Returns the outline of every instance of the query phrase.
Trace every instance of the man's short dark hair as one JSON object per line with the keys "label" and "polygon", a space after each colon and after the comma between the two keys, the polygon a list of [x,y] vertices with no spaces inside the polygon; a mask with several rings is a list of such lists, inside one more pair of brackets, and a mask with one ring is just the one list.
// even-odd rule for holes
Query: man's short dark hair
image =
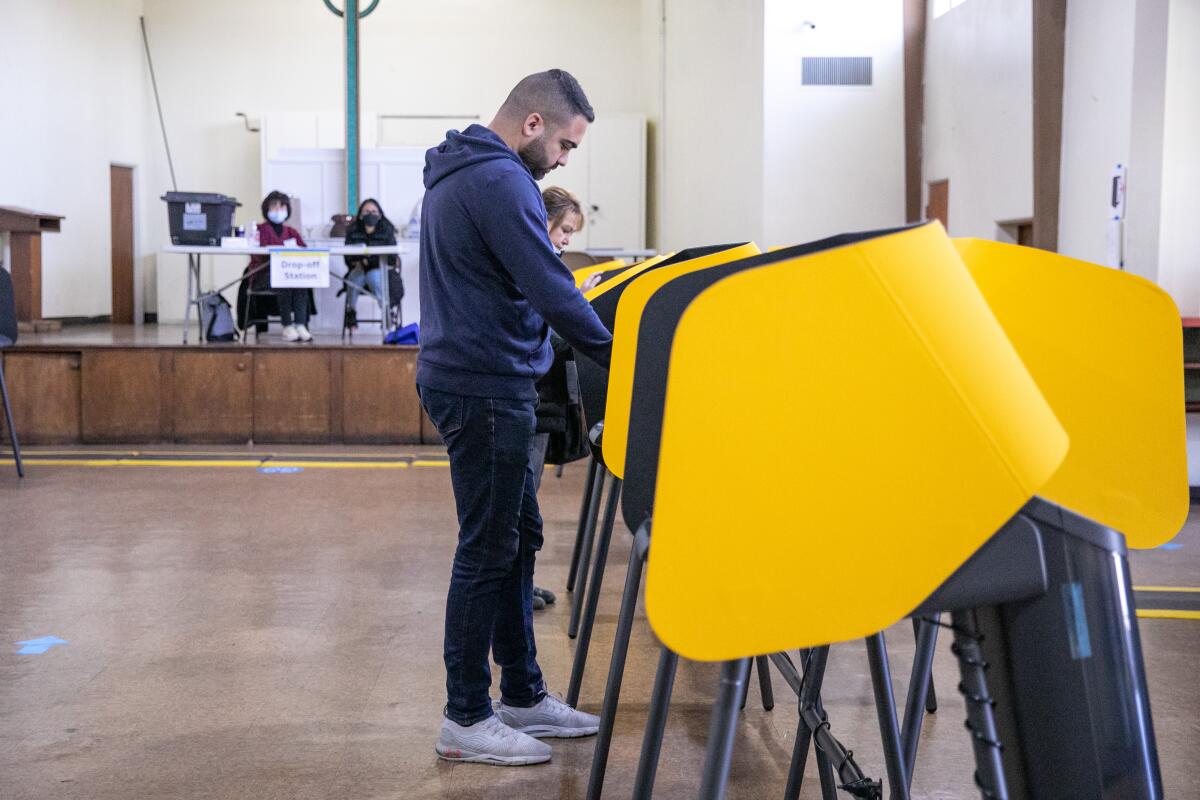
{"label": "man's short dark hair", "polygon": [[524,120],[530,113],[537,113],[553,125],[566,125],[577,115],[583,116],[590,124],[595,118],[595,113],[578,81],[570,73],[560,69],[553,69],[535,73],[524,78],[513,88],[500,110],[503,115],[515,120]]}

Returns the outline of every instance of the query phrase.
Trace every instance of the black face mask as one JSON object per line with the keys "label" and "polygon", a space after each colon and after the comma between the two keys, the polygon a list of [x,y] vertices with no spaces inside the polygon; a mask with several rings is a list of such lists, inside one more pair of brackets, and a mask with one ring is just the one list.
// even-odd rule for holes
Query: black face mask
{"label": "black face mask", "polygon": [[381,221],[381,216],[377,214],[365,214],[362,218],[364,225],[368,227],[374,227]]}

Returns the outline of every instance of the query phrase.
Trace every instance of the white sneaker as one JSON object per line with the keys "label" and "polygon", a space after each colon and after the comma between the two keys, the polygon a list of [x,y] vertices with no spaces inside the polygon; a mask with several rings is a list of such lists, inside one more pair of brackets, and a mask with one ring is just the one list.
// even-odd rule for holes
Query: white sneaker
{"label": "white sneaker", "polygon": [[462,726],[444,717],[440,734],[435,750],[440,758],[450,761],[481,763],[505,766],[529,765],[548,762],[551,758],[551,747],[528,735],[514,730],[493,714],[486,719],[470,726]]}
{"label": "white sneaker", "polygon": [[285,341],[292,342],[299,341],[301,337],[297,326],[293,325],[289,325],[284,327],[282,332],[282,336]]}
{"label": "white sneaker", "polygon": [[517,731],[533,737],[572,738],[597,734],[600,720],[598,716],[579,711],[571,707],[557,697],[547,694],[537,705],[527,708],[513,707],[500,703],[497,708],[497,716],[506,724]]}
{"label": "white sneaker", "polygon": [[305,325],[300,325],[295,326],[301,341],[306,342],[311,342],[314,338]]}

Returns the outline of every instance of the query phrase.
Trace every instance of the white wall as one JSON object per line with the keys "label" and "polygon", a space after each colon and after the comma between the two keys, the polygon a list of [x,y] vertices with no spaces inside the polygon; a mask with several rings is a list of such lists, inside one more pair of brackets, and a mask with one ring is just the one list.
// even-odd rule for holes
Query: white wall
{"label": "white wall", "polygon": [[[1065,39],[1059,235],[1059,252],[1098,264],[1106,263],[1106,233],[1109,214],[1110,173],[1118,162],[1129,167],[1136,4],[1125,0],[1095,0],[1068,3]],[[1128,180],[1140,181],[1141,165],[1133,165]]]}
{"label": "white wall", "polygon": [[[485,125],[519,77],[554,65],[569,70],[579,79],[598,113],[644,110],[644,95],[629,88],[641,85],[641,2],[636,0],[593,3],[582,0],[526,0],[519,8],[477,0],[449,0],[437,3],[382,2],[361,24],[360,106],[384,114],[479,114]],[[241,110],[255,117],[274,111],[339,111],[343,106],[342,23],[319,2],[212,0],[145,0],[147,20],[181,189],[216,191],[235,196],[251,210],[259,204],[258,134],[248,134],[234,114]],[[168,321],[182,317],[183,258],[162,257],[160,319]],[[156,209],[157,236],[165,238],[165,211]],[[386,209],[391,217],[403,216],[409,209]]]}
{"label": "white wall", "polygon": [[[42,314],[48,317],[105,315],[111,312],[111,254],[109,164],[135,165],[135,204],[157,211],[158,184],[147,180],[145,165],[147,81],[138,24],[141,0],[49,0],[34,3],[0,0],[0,168],[0,203],[64,215],[61,233],[43,235]],[[143,226],[135,229],[136,301],[140,301],[140,273],[148,243]]]}
{"label": "white wall", "polygon": [[662,186],[658,194],[660,221],[657,246],[664,251],[711,243],[762,239],[763,169],[761,154],[763,139],[763,0],[666,0],[664,107],[660,129]]}
{"label": "white wall", "polygon": [[[852,4],[839,0],[766,0],[764,18],[764,238],[767,245],[796,244],[843,232],[904,224],[903,29],[903,0],[861,0]],[[869,56],[873,58],[873,85],[869,87],[802,86],[802,58],[806,56]]]}
{"label": "white wall", "polygon": [[[99,315],[110,312],[108,163],[138,164],[138,267],[148,261],[146,307],[165,321],[181,318],[185,259],[155,255],[167,236],[165,209],[158,197],[171,186],[140,42],[138,15],[145,14],[180,189],[221,192],[239,198],[244,216],[259,206],[259,135],[246,131],[235,111],[257,118],[270,111],[339,111],[343,108],[342,25],[320,2],[212,0],[48,0],[36,3],[0,0],[0,94],[8,112],[0,129],[0,202],[65,214],[64,234],[45,237],[44,312],[47,316]],[[452,0],[436,3],[383,2],[361,26],[361,107],[392,114],[479,114],[486,123],[518,78],[555,65],[572,71],[582,83],[598,113],[641,112],[657,116],[656,92],[647,88],[642,20],[648,0],[524,0],[519,9],[483,0]]]}
{"label": "white wall", "polygon": [[1159,254],[1160,283],[1172,293],[1184,316],[1200,316],[1200,227],[1196,200],[1200,179],[1200,0],[1170,0],[1164,121],[1161,220]]}
{"label": "white wall", "polygon": [[1032,217],[1032,21],[1030,0],[969,0],[928,23],[926,43],[925,84],[924,182],[949,178],[949,228],[952,235],[997,238],[997,221]]}
{"label": "white wall", "polygon": [[1111,172],[1118,162],[1127,168],[1126,215],[1124,225],[1124,269],[1152,280],[1159,280],[1160,205],[1162,200],[1164,96],[1168,23],[1168,0],[1096,0],[1068,4],[1065,46],[1059,248],[1061,253],[1097,263],[1106,263]]}

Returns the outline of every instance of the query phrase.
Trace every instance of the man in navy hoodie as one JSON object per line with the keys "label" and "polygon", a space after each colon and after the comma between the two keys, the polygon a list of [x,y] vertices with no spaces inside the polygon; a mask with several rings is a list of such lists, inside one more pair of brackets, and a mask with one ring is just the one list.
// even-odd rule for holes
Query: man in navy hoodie
{"label": "man in navy hoodie", "polygon": [[[548,693],[537,661],[532,618],[534,556],[542,543],[542,523],[536,498],[529,446],[534,432],[537,395],[533,384],[552,364],[548,325],[579,351],[607,366],[612,337],[585,300],[548,240],[545,210],[535,181],[567,162],[595,115],[577,81],[566,71],[550,70],[520,80],[489,125],[448,132],[445,142],[426,153],[420,251],[421,344],[416,379],[422,403],[447,447],[460,530],[447,601],[444,653],[448,698],[436,751],[443,759],[510,765],[548,762],[551,748],[534,737],[577,737],[596,733],[599,718],[574,710]],[[492,710],[489,651],[501,669],[501,703]]]}

